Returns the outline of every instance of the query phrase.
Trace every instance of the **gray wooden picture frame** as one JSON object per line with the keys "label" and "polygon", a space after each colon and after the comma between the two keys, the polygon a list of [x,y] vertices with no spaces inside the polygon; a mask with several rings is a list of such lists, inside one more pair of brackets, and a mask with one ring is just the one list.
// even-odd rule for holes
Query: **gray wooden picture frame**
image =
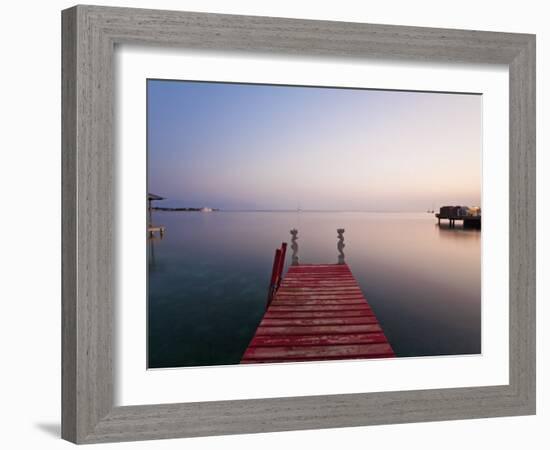
{"label": "gray wooden picture frame", "polygon": [[[535,414],[535,35],[336,22],[88,6],[76,6],[62,12],[62,430],[62,438],[78,443],[85,443],[278,431]],[[509,71],[510,269],[509,288],[509,384],[497,386],[224,401],[114,407],[113,393],[114,227],[113,59],[115,44],[126,43],[216,50],[357,58],[381,58],[508,65]]]}

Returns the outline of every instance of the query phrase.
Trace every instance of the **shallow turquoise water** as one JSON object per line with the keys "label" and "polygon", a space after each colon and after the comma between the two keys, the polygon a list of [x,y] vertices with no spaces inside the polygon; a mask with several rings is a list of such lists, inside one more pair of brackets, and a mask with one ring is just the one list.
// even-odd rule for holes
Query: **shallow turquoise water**
{"label": "shallow turquoise water", "polygon": [[[274,251],[282,241],[290,243],[290,228],[298,228],[299,260],[304,263],[337,263],[336,228],[345,228],[346,260],[398,356],[425,356],[481,353],[481,296],[480,231],[438,227],[432,214],[420,213],[306,212],[155,212],[153,216],[153,223],[166,226],[166,236],[148,241],[148,355],[150,368],[232,364],[238,363],[263,315]],[[290,263],[290,248],[285,262]]]}

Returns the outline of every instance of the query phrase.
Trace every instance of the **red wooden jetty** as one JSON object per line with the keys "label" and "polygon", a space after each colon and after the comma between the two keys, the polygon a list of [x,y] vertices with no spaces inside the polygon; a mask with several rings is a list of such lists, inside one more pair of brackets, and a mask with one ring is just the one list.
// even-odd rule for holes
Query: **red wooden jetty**
{"label": "red wooden jetty", "polygon": [[395,357],[394,352],[374,314],[347,264],[292,265],[283,279],[282,273],[286,243],[282,248],[276,251],[266,312],[241,360],[242,364],[350,359],[380,358]]}

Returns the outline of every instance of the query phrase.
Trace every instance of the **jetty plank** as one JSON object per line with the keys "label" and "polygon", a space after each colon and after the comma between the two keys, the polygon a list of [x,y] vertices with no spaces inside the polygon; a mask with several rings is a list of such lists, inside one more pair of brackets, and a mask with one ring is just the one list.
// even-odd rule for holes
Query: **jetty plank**
{"label": "jetty plank", "polygon": [[[271,311],[265,314],[264,319],[283,318],[315,318],[334,317],[334,311],[315,311],[311,312],[283,311]],[[361,317],[365,316],[374,315],[371,309],[360,309],[358,310],[344,310],[339,312],[339,317]]]}
{"label": "jetty plank", "polygon": [[307,346],[332,345],[349,344],[359,344],[382,343],[386,342],[386,338],[384,334],[380,332],[370,332],[372,333],[333,335],[318,335],[296,336],[256,336],[256,343],[257,347],[274,346],[298,346],[302,345]]}
{"label": "jetty plank", "polygon": [[325,307],[322,303],[320,304],[301,304],[295,305],[290,303],[288,304],[282,304],[274,305],[269,311],[335,311],[346,311],[357,310],[370,309],[369,307],[359,303],[349,304],[327,304]]}
{"label": "jetty plank", "polygon": [[347,264],[324,264],[291,266],[274,295],[241,361],[244,364],[349,359],[382,358],[395,357],[394,352],[374,314]]}
{"label": "jetty plank", "polygon": [[[289,335],[338,334],[363,333],[376,332],[381,332],[381,327],[377,324],[364,324],[360,325],[348,325],[344,327],[336,325],[301,326],[263,326],[258,328],[255,335]],[[254,340],[253,339],[249,347],[255,345]]]}
{"label": "jetty plank", "polygon": [[297,306],[314,305],[318,304],[325,305],[336,304],[334,305],[353,304],[357,304],[364,305],[364,299],[361,297],[327,296],[314,296],[316,297],[296,298],[286,297],[278,299],[272,303],[276,306],[285,306],[292,305]]}
{"label": "jetty plank", "polygon": [[386,356],[393,356],[393,351],[388,343],[370,343],[372,344],[338,345],[300,346],[272,347],[250,347],[245,354],[245,358],[253,360],[273,359],[291,360],[296,358],[321,359],[329,357],[340,357],[344,359],[350,357]]}
{"label": "jetty plank", "polygon": [[359,317],[342,317],[320,318],[295,318],[291,319],[287,318],[264,318],[259,326],[311,326],[334,325],[356,325],[377,323],[375,316],[361,316]]}

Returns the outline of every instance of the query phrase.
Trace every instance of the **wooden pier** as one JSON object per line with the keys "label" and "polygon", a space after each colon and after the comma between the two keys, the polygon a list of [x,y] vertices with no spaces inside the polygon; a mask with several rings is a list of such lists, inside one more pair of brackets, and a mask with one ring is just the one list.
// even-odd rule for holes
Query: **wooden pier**
{"label": "wooden pier", "polygon": [[[275,286],[274,293],[270,296],[265,314],[241,360],[241,364],[331,360],[377,358],[395,357],[394,352],[374,314],[347,264],[292,265],[285,276],[281,278],[283,264],[276,254],[272,282]],[[282,249],[278,250],[280,259],[286,248],[284,244]]]}
{"label": "wooden pier", "polygon": [[162,238],[164,235],[165,231],[165,227],[163,226],[148,226],[147,230],[150,237],[153,237],[157,232]]}
{"label": "wooden pier", "polygon": [[152,224],[152,201],[164,200],[164,197],[159,196],[154,194],[148,193],[147,196],[148,215],[148,219],[147,232],[149,237],[154,237],[157,232],[161,238],[164,236],[165,231],[165,227]]}
{"label": "wooden pier", "polygon": [[435,214],[435,216],[438,220],[438,225],[441,225],[441,219],[448,219],[450,228],[455,228],[455,221],[463,221],[463,228],[481,228],[481,216],[479,208],[474,208],[475,214],[463,212],[470,208],[458,206],[444,206],[440,208],[440,212]]}
{"label": "wooden pier", "polygon": [[441,223],[441,219],[449,219],[449,228],[455,228],[455,221],[462,221],[465,228],[481,228],[481,216],[444,216],[436,213],[436,217],[438,220],[438,225],[442,224]]}

